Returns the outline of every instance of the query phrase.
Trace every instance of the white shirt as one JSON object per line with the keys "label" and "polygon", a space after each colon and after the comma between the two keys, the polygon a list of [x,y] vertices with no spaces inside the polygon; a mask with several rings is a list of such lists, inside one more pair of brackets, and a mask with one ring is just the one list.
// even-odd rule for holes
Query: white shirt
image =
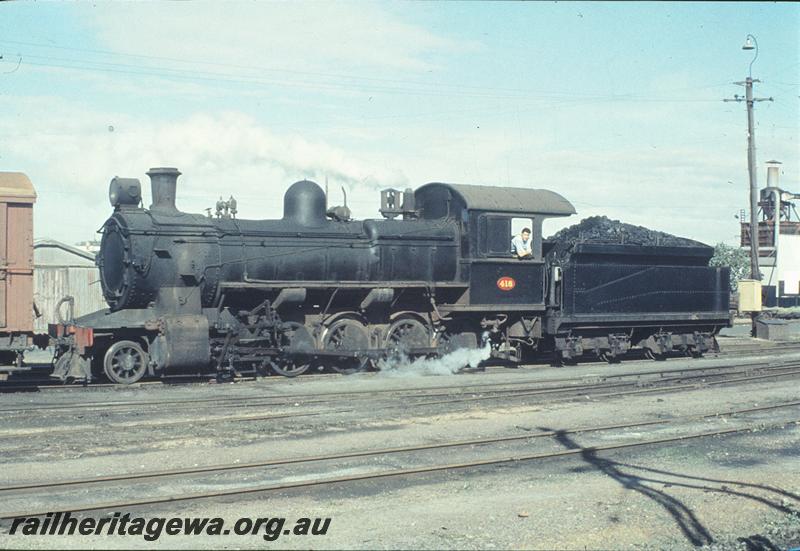
{"label": "white shirt", "polygon": [[518,256],[522,252],[526,252],[531,253],[531,249],[532,239],[529,237],[527,241],[523,240],[521,235],[516,235],[512,240],[511,245],[511,249],[513,254]]}

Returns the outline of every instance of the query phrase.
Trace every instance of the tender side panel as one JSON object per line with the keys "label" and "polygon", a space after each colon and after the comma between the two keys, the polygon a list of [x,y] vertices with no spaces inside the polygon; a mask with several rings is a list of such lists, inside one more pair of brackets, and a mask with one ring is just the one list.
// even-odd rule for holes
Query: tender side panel
{"label": "tender side panel", "polygon": [[688,248],[683,252],[674,248],[634,247],[614,247],[604,254],[593,248],[583,253],[574,254],[565,271],[563,296],[564,314],[575,315],[662,313],[720,313],[723,318],[727,316],[729,305],[729,268],[707,268],[708,259],[702,249]]}
{"label": "tender side panel", "polygon": [[570,267],[569,282],[565,291],[565,311],[571,314],[620,314],[674,312],[727,312],[729,296],[727,289],[727,269],[720,268],[592,264],[575,263]]}

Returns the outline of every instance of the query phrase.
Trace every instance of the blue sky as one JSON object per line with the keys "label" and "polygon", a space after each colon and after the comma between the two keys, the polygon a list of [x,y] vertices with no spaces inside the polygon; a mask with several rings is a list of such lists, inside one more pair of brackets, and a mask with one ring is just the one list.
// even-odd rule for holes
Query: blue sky
{"label": "blue sky", "polygon": [[800,9],[796,3],[501,3],[461,2],[393,3],[343,2],[0,3],[0,86],[4,115],[0,120],[0,170],[26,171],[39,189],[35,234],[71,242],[91,238],[108,214],[107,184],[114,175],[139,177],[147,189],[146,171],[152,166],[176,166],[182,171],[177,202],[183,210],[201,212],[221,195],[238,197],[242,218],[279,217],[283,191],[297,179],[329,180],[334,204],[344,186],[357,217],[376,216],[379,188],[417,186],[432,181],[553,189],[574,202],[579,216],[546,225],[547,234],[590,215],[600,214],[711,243],[736,241],[738,211],[747,203],[746,116],[744,104],[720,101],[744,90],[731,83],[745,79],[753,53],[740,50],[748,32],[758,37],[759,56],[753,66],[757,95],[776,99],[756,105],[756,140],[760,183],[765,181],[764,161],[775,158],[783,162],[782,187],[800,192],[798,143],[800,75]]}

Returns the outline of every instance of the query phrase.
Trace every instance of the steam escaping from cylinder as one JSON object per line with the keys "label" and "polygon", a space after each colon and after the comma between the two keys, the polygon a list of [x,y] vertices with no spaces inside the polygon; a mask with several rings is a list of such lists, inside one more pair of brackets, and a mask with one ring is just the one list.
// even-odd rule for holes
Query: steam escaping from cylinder
{"label": "steam escaping from cylinder", "polygon": [[412,359],[400,354],[378,361],[377,368],[379,372],[388,376],[404,377],[419,376],[438,376],[455,374],[465,368],[475,368],[482,362],[490,358],[491,354],[491,347],[488,343],[485,348],[464,348],[458,349],[439,358],[427,358],[423,357]]}

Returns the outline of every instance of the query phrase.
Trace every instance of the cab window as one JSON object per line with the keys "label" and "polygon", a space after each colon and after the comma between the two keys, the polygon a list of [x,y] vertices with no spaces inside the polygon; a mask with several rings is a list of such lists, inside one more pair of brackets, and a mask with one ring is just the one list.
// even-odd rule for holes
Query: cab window
{"label": "cab window", "polygon": [[[479,248],[481,255],[485,257],[509,259],[513,258],[511,243],[515,236],[519,236],[524,228],[534,231],[533,219],[529,218],[514,218],[506,216],[490,215],[481,215],[479,219],[478,227],[479,235]],[[533,248],[534,236],[532,232],[531,243]]]}
{"label": "cab window", "polygon": [[479,248],[482,256],[489,257],[508,257],[510,250],[510,240],[509,236],[511,231],[511,220],[507,217],[488,215],[484,215],[479,218]]}

